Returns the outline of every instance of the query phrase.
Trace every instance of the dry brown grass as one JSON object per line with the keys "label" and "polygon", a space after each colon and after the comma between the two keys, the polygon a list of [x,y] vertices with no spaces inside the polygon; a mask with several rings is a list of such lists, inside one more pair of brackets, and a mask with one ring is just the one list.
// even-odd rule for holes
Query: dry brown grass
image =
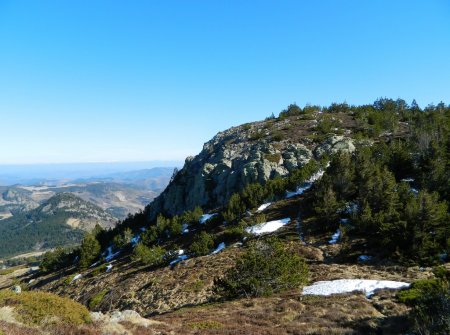
{"label": "dry brown grass", "polygon": [[301,297],[297,291],[270,298],[247,299],[230,302],[187,308],[171,313],[153,317],[152,319],[164,322],[164,324],[155,326],[154,331],[169,332],[180,334],[262,334],[268,335],[281,334],[374,334],[382,329],[385,315],[381,314],[363,294],[350,295],[343,295],[328,297]]}

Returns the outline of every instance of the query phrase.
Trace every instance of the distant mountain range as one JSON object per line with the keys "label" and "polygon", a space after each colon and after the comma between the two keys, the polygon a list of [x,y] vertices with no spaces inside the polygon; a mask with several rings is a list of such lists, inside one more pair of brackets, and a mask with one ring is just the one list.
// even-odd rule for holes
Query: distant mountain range
{"label": "distant mountain range", "polygon": [[85,231],[91,230],[97,223],[106,228],[112,227],[119,221],[126,217],[143,209],[145,205],[151,202],[168,184],[175,168],[167,167],[129,171],[123,171],[94,175],[84,179],[68,180],[48,179],[37,184],[19,184],[7,186],[0,186],[0,257],[8,256],[62,246],[77,244],[83,236]]}
{"label": "distant mountain range", "polygon": [[0,186],[0,220],[36,208],[44,201],[61,192],[71,193],[102,208],[118,219],[123,219],[129,214],[140,210],[162,191],[169,182],[174,168],[162,167],[126,172],[119,172],[70,181],[64,180],[49,180],[36,184],[21,184],[9,186]]}
{"label": "distant mountain range", "polygon": [[103,178],[108,178],[112,175],[117,174],[128,174],[132,172],[146,171],[143,173],[148,173],[153,174],[152,177],[156,177],[160,174],[172,173],[174,167],[178,167],[182,166],[182,162],[174,161],[155,161],[153,162],[127,162],[105,163],[87,163],[65,164],[47,164],[13,165],[0,165],[0,185],[9,186],[17,184],[26,185],[46,184],[51,185],[63,182],[72,182],[78,180],[84,180],[92,178],[102,179]]}
{"label": "distant mountain range", "polygon": [[93,229],[97,223],[104,228],[109,228],[114,226],[117,220],[110,214],[105,211],[101,208],[74,195],[69,193],[60,193],[53,196],[32,210],[22,212],[0,221],[0,257],[33,251],[38,251],[59,246],[64,246],[73,245],[79,242],[83,236],[84,232]]}

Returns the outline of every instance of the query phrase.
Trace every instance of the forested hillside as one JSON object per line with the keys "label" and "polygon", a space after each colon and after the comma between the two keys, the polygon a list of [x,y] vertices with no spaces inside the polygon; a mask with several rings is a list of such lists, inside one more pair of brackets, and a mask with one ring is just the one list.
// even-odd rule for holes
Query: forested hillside
{"label": "forested hillside", "polygon": [[116,222],[116,219],[100,208],[73,195],[68,193],[59,193],[46,201],[35,209],[26,212],[20,213],[12,217],[0,221],[0,257],[10,256],[33,251],[39,251],[49,249],[58,246],[76,246],[82,239],[86,231],[90,231],[97,225],[106,228],[112,228]]}

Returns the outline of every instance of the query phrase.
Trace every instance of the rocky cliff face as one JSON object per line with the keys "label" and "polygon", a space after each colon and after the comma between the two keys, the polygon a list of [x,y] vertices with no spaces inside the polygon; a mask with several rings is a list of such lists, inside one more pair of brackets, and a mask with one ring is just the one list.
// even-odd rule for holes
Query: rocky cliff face
{"label": "rocky cliff face", "polygon": [[320,113],[279,119],[273,119],[234,127],[219,133],[211,140],[204,144],[203,150],[196,157],[188,157],[183,168],[173,178],[166,190],[149,205],[147,209],[150,219],[154,219],[157,214],[161,212],[170,215],[174,215],[198,206],[208,210],[224,205],[233,193],[240,190],[248,183],[257,182],[261,183],[278,176],[284,177],[294,170],[303,167],[310,159],[316,159],[326,153],[332,153],[338,150],[344,150],[353,151],[355,148],[349,135],[351,131],[347,129],[347,135],[337,135],[332,133],[318,136],[316,129],[321,117]]}

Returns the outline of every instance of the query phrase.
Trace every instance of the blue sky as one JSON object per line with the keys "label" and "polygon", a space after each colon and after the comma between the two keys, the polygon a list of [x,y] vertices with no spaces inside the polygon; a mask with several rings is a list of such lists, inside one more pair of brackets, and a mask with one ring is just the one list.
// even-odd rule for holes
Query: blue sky
{"label": "blue sky", "polygon": [[415,98],[421,106],[450,100],[450,2],[445,0],[413,1],[359,1],[355,0],[295,1],[169,1],[64,1],[0,0],[0,120],[1,130],[0,163],[32,163],[181,160],[200,151],[203,144],[217,132],[234,125],[261,119],[282,109],[292,102],[302,105],[309,103],[325,105],[345,101],[351,104],[370,103],[378,97],[401,97],[408,101]]}

